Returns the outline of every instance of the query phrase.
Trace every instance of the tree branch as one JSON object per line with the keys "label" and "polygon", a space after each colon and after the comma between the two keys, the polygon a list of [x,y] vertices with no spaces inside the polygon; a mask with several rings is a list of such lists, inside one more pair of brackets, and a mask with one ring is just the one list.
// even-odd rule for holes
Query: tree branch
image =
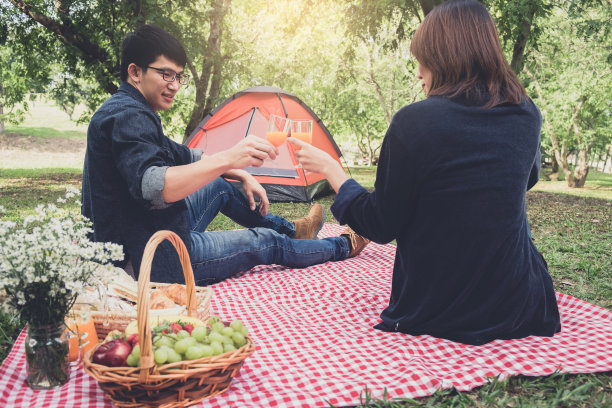
{"label": "tree branch", "polygon": [[78,33],[68,16],[61,12],[63,16],[61,23],[45,15],[34,10],[32,5],[20,0],[9,0],[17,9],[34,21],[40,24],[57,36],[58,39],[66,45],[74,47],[80,51],[81,57],[85,63],[91,64],[96,63],[101,64],[107,74],[106,76],[101,75],[97,75],[98,80],[104,85],[105,90],[112,94],[117,91],[117,86],[108,79],[116,75],[116,70],[114,67],[107,65],[112,60],[106,51],[85,37]]}

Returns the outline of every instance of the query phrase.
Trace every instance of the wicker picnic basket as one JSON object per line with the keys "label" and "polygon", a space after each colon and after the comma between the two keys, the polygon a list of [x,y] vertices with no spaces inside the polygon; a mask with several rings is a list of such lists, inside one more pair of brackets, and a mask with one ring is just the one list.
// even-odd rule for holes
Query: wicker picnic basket
{"label": "wicker picnic basket", "polygon": [[239,349],[215,356],[192,360],[187,360],[158,366],[154,363],[151,329],[149,322],[149,283],[151,266],[155,250],[160,243],[167,239],[173,244],[179,255],[185,278],[187,289],[188,316],[196,316],[194,279],[188,253],[181,239],[172,231],[159,231],[151,237],[145,248],[138,283],[138,303],[137,307],[138,333],[140,341],[140,367],[111,367],[93,363],[92,356],[96,349],[88,350],[83,359],[84,370],[95,379],[115,405],[126,408],[145,407],[161,407],[165,408],[186,407],[223,392],[229,388],[233,378],[238,372],[247,357],[253,353],[255,347],[251,338],[247,336],[247,343]]}

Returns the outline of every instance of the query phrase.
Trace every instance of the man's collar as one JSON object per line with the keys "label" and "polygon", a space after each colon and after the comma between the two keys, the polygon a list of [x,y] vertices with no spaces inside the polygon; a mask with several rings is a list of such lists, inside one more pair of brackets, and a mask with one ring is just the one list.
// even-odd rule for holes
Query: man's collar
{"label": "man's collar", "polygon": [[125,81],[122,81],[119,88],[119,92],[124,92],[126,93],[138,101],[142,103],[155,113],[151,107],[149,103],[139,90],[132,85]]}

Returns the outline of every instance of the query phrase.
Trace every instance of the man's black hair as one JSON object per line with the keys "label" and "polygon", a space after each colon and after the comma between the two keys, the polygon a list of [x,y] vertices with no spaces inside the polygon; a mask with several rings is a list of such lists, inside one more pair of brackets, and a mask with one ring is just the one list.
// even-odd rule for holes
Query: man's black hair
{"label": "man's black hair", "polygon": [[184,49],[178,40],[162,29],[156,26],[147,24],[140,27],[134,32],[128,34],[123,41],[122,47],[121,64],[121,80],[126,81],[128,77],[128,66],[132,63],[136,64],[146,72],[147,66],[162,55],[179,65],[184,67],[186,63],[186,54]]}

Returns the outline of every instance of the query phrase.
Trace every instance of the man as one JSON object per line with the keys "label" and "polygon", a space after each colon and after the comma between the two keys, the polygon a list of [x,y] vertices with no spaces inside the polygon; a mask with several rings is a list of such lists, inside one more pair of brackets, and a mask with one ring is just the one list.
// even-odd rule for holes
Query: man
{"label": "man", "polygon": [[[249,136],[232,148],[211,156],[201,157],[202,152],[174,142],[165,136],[157,111],[169,109],[179,88],[189,82],[184,70],[187,55],[179,42],[164,30],[151,25],[145,25],[126,36],[122,44],[121,84],[117,93],[109,98],[92,117],[88,130],[88,139],[83,176],[82,213],[93,221],[94,240],[122,244],[126,258],[121,266],[132,265],[137,277],[144,248],[151,235],[161,229],[172,230],[180,236],[189,252],[197,285],[214,283],[261,264],[278,264],[298,268],[357,255],[370,242],[348,229],[342,236],[315,240],[324,220],[323,208],[316,203],[305,218],[292,222],[276,215],[267,214],[269,204],[264,188],[242,168],[249,166],[261,166],[265,158],[276,159],[277,149],[263,138]],[[183,280],[182,270],[175,250],[167,241],[157,248],[151,271],[151,280],[161,282],[179,282]],[[205,232],[206,228],[219,211],[247,229],[242,230]],[[241,181],[245,196],[222,177]],[[254,203],[257,196],[260,202],[258,206]]]}

